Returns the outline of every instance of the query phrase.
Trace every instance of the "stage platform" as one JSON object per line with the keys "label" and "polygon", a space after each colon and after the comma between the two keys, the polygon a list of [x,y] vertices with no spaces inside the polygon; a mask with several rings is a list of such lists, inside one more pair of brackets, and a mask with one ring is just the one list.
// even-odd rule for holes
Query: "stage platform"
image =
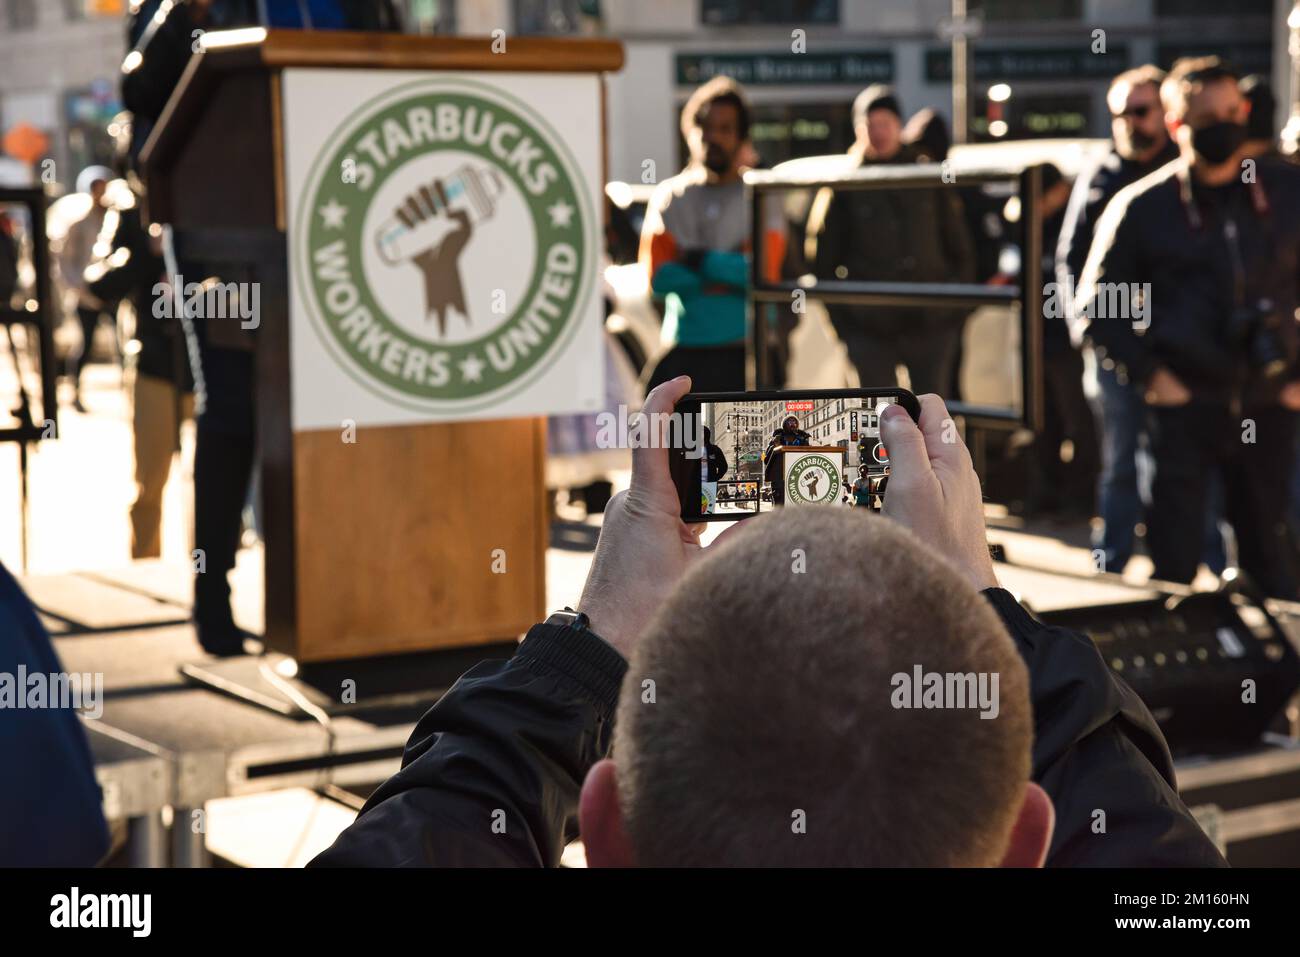
{"label": "stage platform", "polygon": [[[194,683],[195,675],[213,672],[213,661],[199,650],[188,622],[189,576],[187,565],[142,562],[109,571],[27,576],[21,580],[48,626],[65,670],[104,674],[103,717],[86,721],[108,817],[128,822],[127,860],[134,865],[200,866],[210,862],[204,807],[226,799],[300,790],[306,797],[280,805],[301,808],[311,795],[342,788],[361,796],[398,769],[403,747],[420,715],[456,675],[429,677],[419,694],[333,715],[298,705],[275,678],[263,681],[264,701]],[[1300,744],[1278,737],[1248,755],[1180,764],[1183,793],[1211,832],[1230,850],[1241,847],[1243,862],[1300,865]],[[1066,535],[1046,535],[1009,524],[992,528],[990,538],[1004,547],[1009,563],[997,566],[1001,583],[1037,612],[1151,598],[1160,593],[1139,581],[1093,575],[1090,551]],[[597,526],[563,521],[554,527],[548,557],[548,597],[551,608],[576,603],[590,562]],[[260,551],[245,548],[235,578],[237,620],[254,635],[261,629]],[[243,673],[245,686],[282,669],[281,655],[252,655],[216,667]],[[1279,617],[1300,644],[1300,615],[1285,607]],[[350,816],[338,807],[329,819],[342,827]],[[311,856],[295,847],[294,861]]]}

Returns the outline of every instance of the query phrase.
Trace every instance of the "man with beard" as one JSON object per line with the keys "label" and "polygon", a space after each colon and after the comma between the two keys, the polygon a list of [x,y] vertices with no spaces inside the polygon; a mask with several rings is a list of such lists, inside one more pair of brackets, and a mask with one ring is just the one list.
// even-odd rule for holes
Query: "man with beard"
{"label": "man with beard", "polygon": [[[1178,61],[1161,88],[1167,123],[1178,145],[1180,158],[1121,191],[1103,214],[1082,275],[1075,308],[1081,330],[1101,359],[1111,361],[1117,378],[1142,397],[1154,468],[1147,537],[1157,579],[1190,583],[1198,568],[1209,484],[1215,475],[1222,480],[1225,514],[1236,535],[1239,565],[1269,595],[1297,599],[1297,578],[1286,534],[1287,475],[1300,400],[1297,366],[1297,278],[1300,274],[1300,168],[1267,157],[1246,161],[1248,101],[1242,96],[1235,73],[1215,57]],[[1113,289],[1146,300],[1143,321],[1132,322],[1131,309],[1114,309]]]}
{"label": "man with beard", "polygon": [[[750,210],[742,179],[747,157],[753,153],[749,142],[750,110],[739,85],[727,77],[716,77],[695,91],[683,109],[680,128],[690,150],[690,163],[680,174],[662,183],[650,201],[642,230],[640,260],[647,269],[654,295],[665,302],[664,340],[673,345],[648,371],[648,389],[685,373],[690,375],[698,391],[733,391],[745,389],[746,288],[749,280]],[[776,279],[784,256],[785,239],[778,208],[773,204],[764,239],[764,275]]]}
{"label": "man with beard", "polygon": [[[1151,64],[1124,71],[1113,79],[1106,98],[1111,113],[1114,147],[1097,168],[1078,177],[1065,213],[1056,248],[1056,276],[1066,313],[1070,317],[1071,291],[1076,289],[1100,215],[1118,191],[1177,158],[1178,152],[1166,129],[1159,95],[1164,72]],[[1096,506],[1101,520],[1093,545],[1104,553],[1105,570],[1120,573],[1131,557],[1140,509],[1138,489],[1137,454],[1143,419],[1141,395],[1128,381],[1121,379],[1112,360],[1093,355],[1098,390],[1097,423],[1101,433],[1102,467]]]}
{"label": "man with beard", "polygon": [[806,431],[801,429],[797,418],[791,414],[784,419],[781,427],[775,431],[763,456],[765,480],[770,484],[773,504],[779,506],[784,504],[784,486],[781,456],[775,451],[782,446],[811,446],[811,435]]}

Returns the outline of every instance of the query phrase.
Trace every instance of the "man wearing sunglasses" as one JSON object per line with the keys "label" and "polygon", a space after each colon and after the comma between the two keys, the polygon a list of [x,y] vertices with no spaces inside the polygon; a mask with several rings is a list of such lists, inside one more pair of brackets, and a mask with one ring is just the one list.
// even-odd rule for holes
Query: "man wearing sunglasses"
{"label": "man wearing sunglasses", "polygon": [[[1222,484],[1224,516],[1235,531],[1238,567],[1266,594],[1293,600],[1300,598],[1300,578],[1286,528],[1287,476],[1300,402],[1300,329],[1296,321],[1300,267],[1300,169],[1277,158],[1247,156],[1249,103],[1239,90],[1237,73],[1217,58],[1178,60],[1161,90],[1168,124],[1181,158],[1119,192],[1103,214],[1079,282],[1075,310],[1082,334],[1142,398],[1154,470],[1146,536],[1156,578],[1189,584],[1197,572],[1213,480]],[[1143,316],[1136,323],[1126,307],[1137,296],[1144,302]]]}
{"label": "man wearing sunglasses", "polygon": [[[1178,157],[1178,150],[1167,133],[1159,92],[1166,74],[1151,64],[1120,73],[1111,83],[1106,100],[1112,118],[1113,148],[1095,170],[1078,177],[1067,207],[1057,246],[1057,281],[1061,289],[1076,289],[1098,220],[1107,204],[1120,190]],[[1120,573],[1132,553],[1135,527],[1140,517],[1136,459],[1143,414],[1140,394],[1117,377],[1114,365],[1097,356],[1098,424],[1102,439],[1102,471],[1097,504],[1102,523],[1093,546],[1104,551],[1105,570]],[[1071,302],[1062,303],[1070,317]]]}

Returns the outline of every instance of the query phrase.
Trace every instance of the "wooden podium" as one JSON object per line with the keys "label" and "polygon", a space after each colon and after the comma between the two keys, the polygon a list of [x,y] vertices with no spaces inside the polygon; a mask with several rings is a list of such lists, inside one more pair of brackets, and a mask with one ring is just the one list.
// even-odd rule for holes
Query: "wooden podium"
{"label": "wooden podium", "polygon": [[[546,614],[545,571],[548,525],[543,469],[545,418],[527,417],[357,427],[353,442],[341,440],[339,429],[294,430],[292,373],[294,367],[289,316],[293,256],[287,194],[284,71],[296,69],[568,73],[594,75],[601,85],[600,114],[589,121],[603,135],[603,73],[621,68],[622,46],[614,41],[510,38],[505,53],[493,53],[491,39],[253,29],[207,35],[143,151],[150,220],[171,226],[180,257],[212,265],[212,274],[261,284],[260,324],[253,334],[256,375],[256,419],[265,548],[266,643],[305,664],[511,642]],[[595,270],[576,281],[597,284]]]}

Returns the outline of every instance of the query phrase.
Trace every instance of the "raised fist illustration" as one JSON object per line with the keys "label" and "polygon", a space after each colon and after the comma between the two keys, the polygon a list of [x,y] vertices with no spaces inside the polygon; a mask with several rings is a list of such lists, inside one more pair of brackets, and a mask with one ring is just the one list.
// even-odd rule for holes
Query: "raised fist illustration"
{"label": "raised fist illustration", "polygon": [[381,254],[390,261],[408,261],[420,270],[424,278],[426,319],[437,318],[439,335],[445,334],[449,310],[453,307],[468,320],[459,266],[459,258],[472,235],[473,229],[469,212],[458,204],[454,207],[440,178],[421,185],[394,210],[394,217],[379,237]]}

